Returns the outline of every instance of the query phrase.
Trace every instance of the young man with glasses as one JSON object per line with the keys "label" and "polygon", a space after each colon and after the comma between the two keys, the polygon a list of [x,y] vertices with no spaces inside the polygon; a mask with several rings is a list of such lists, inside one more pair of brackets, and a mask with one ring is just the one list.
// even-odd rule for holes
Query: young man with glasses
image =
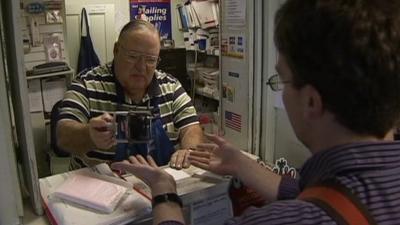
{"label": "young man with glasses", "polygon": [[[400,112],[400,0],[287,0],[278,11],[275,18],[275,41],[279,54],[276,69],[279,75],[274,75],[267,83],[274,90],[282,90],[283,101],[291,124],[298,139],[311,151],[312,155],[301,168],[299,181],[274,174],[247,157],[221,137],[215,136],[208,137],[213,143],[200,144],[190,154],[189,159],[193,165],[224,175],[233,175],[261,194],[272,203],[259,208],[250,208],[242,215],[227,222],[226,224],[311,224],[324,224],[328,225],[343,224],[399,224],[400,214],[400,143],[391,140],[391,130],[399,122]],[[172,197],[175,191],[175,183],[169,175],[155,167],[150,157],[147,162],[140,156],[130,158],[130,162],[116,163],[113,167],[130,171],[147,182],[152,189],[154,198],[154,224],[175,225],[184,223],[179,201]]]}
{"label": "young man with glasses", "polygon": [[[108,64],[93,68],[78,75],[72,83],[63,100],[57,125],[57,142],[60,148],[71,153],[71,170],[100,163],[126,159],[128,155],[140,154],[145,155],[150,154],[155,157],[158,165],[163,165],[171,161],[171,166],[177,168],[188,167],[188,149],[196,146],[202,139],[202,131],[199,125],[196,112],[190,98],[176,78],[156,70],[159,59],[160,41],[158,32],[151,23],[141,20],[134,20],[125,25],[122,29],[117,41],[114,46],[114,60]],[[154,142],[150,145],[116,143],[114,131],[109,125],[113,120],[112,113],[116,111],[128,111],[132,109],[149,109],[151,106],[158,115],[152,121],[152,138]],[[175,144],[179,144],[180,149],[175,151]]]}

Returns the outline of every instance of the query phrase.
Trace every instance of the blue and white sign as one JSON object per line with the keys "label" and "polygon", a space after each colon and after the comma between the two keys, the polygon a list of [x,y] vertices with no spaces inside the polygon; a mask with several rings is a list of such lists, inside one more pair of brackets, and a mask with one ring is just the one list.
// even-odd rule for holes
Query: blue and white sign
{"label": "blue and white sign", "polygon": [[130,20],[139,19],[144,19],[150,22],[158,29],[160,33],[161,39],[172,39],[171,16],[171,5],[170,0],[130,0]]}

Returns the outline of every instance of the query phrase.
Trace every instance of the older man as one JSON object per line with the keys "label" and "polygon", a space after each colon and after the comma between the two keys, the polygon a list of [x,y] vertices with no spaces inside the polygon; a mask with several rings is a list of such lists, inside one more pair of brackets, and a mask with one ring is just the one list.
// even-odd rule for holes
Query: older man
{"label": "older man", "polygon": [[[158,32],[151,23],[140,20],[134,20],[125,25],[121,30],[118,40],[114,46],[114,59],[111,63],[94,68],[78,75],[72,83],[63,100],[57,127],[57,142],[59,147],[66,151],[72,153],[71,169],[94,165],[99,163],[125,159],[129,155],[140,154],[144,156],[150,153],[155,158],[158,165],[163,165],[171,161],[171,166],[179,168],[188,166],[187,157],[188,149],[196,146],[202,139],[202,131],[199,125],[195,109],[192,104],[191,100],[177,79],[169,75],[155,70],[159,59],[160,41]],[[146,109],[153,107],[160,114],[152,121],[153,147],[141,144],[130,144],[116,143],[114,132],[109,125],[113,120],[112,113],[117,110]],[[175,151],[175,144],[179,144],[180,149]]]}

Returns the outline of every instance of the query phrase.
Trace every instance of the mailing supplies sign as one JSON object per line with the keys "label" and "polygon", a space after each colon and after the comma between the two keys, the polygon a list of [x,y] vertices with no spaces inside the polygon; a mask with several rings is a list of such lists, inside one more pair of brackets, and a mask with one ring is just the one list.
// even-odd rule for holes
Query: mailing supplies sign
{"label": "mailing supplies sign", "polygon": [[171,13],[170,0],[130,0],[130,20],[139,19],[145,19],[152,23],[160,32],[161,39],[172,39],[171,17]]}

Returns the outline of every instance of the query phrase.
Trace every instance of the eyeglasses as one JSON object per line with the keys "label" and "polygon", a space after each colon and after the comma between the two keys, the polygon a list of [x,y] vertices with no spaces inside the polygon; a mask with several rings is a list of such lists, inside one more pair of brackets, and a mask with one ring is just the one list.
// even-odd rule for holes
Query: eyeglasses
{"label": "eyeglasses", "polygon": [[281,91],[286,83],[291,83],[291,81],[285,81],[281,80],[280,76],[278,74],[274,74],[274,75],[270,77],[266,83],[273,91]]}
{"label": "eyeglasses", "polygon": [[145,64],[150,67],[154,67],[155,66],[159,63],[160,59],[158,56],[142,54],[142,53],[132,50],[127,49],[121,45],[119,45],[123,51],[125,58],[126,61],[133,64],[136,64],[139,60],[144,59]]}

